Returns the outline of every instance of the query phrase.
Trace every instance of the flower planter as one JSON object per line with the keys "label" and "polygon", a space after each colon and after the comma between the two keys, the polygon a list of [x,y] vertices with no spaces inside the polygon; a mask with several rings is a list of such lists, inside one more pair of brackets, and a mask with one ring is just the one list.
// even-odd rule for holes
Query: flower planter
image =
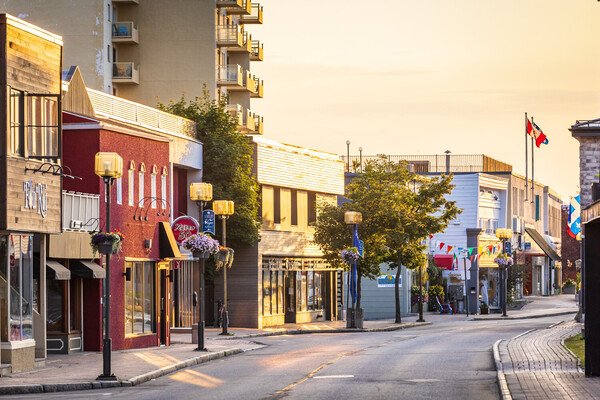
{"label": "flower planter", "polygon": [[204,252],[194,251],[193,254],[194,258],[203,259],[207,259],[210,257],[210,253],[208,251]]}
{"label": "flower planter", "polygon": [[108,255],[109,254],[113,254],[116,252],[114,251],[113,250],[113,243],[111,242],[103,242],[105,243],[101,243],[97,244],[98,252],[102,254]]}

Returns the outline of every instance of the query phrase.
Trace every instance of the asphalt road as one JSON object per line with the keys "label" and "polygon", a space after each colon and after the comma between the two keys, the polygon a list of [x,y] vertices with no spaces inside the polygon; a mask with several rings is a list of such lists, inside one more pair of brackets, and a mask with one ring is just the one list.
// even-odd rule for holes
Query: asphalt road
{"label": "asphalt road", "polygon": [[530,329],[544,327],[564,319],[564,317],[539,319],[499,321],[471,321],[443,322],[417,329],[380,333],[332,334],[316,334],[257,338],[265,347],[257,350],[186,369],[136,387],[37,395],[17,396],[13,398],[42,399],[161,399],[400,399],[498,399],[499,395],[491,347],[496,340],[509,338]]}

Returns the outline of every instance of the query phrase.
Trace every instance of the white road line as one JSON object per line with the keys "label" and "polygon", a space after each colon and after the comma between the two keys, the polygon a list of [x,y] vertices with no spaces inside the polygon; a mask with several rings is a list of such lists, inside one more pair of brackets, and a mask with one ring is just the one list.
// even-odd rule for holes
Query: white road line
{"label": "white road line", "polygon": [[313,379],[341,379],[352,378],[355,376],[353,375],[323,375],[321,376],[313,376]]}

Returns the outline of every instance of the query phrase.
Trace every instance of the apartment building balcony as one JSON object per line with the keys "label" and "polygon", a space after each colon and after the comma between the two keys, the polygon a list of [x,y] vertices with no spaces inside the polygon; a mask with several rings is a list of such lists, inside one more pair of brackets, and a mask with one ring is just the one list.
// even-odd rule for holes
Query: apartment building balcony
{"label": "apartment building balcony", "polygon": [[260,41],[256,40],[252,40],[251,43],[250,60],[253,61],[263,61],[264,56],[264,52],[263,45]]}
{"label": "apartment building balcony", "polygon": [[230,51],[239,51],[252,52],[252,42],[251,35],[244,31],[244,29],[238,25],[221,25],[217,27],[217,46],[226,48]]}
{"label": "apartment building balcony", "polygon": [[230,91],[237,91],[256,92],[256,78],[248,71],[243,69],[240,65],[234,64],[231,64],[218,67],[217,76],[217,85],[221,87],[225,87]]}
{"label": "apartment building balcony", "polygon": [[248,133],[252,132],[255,128],[255,121],[254,114],[249,110],[245,108],[238,104],[227,104],[227,110],[230,114],[236,118],[237,124],[237,129],[241,132]]}
{"label": "apartment building balcony", "polygon": [[137,5],[139,4],[139,0],[112,0],[113,5],[114,4],[121,5]]}
{"label": "apartment building balcony", "polygon": [[251,97],[254,98],[263,98],[264,94],[264,81],[255,76],[253,76],[254,83],[253,88],[253,90],[251,90]]}
{"label": "apartment building balcony", "polygon": [[240,18],[239,23],[246,24],[263,24],[263,6],[258,3],[251,3],[250,12],[249,14],[243,15]]}
{"label": "apartment building balcony", "polygon": [[134,84],[139,84],[139,72],[133,62],[114,62],[113,65],[113,83]]}
{"label": "apartment building balcony", "polygon": [[228,14],[237,15],[250,15],[252,10],[252,4],[250,0],[216,0],[216,6],[219,8],[225,9]]}
{"label": "apartment building balcony", "polygon": [[256,134],[263,134],[264,130],[263,123],[263,117],[256,114],[255,113],[254,118],[255,124],[253,133]]}
{"label": "apartment building balcony", "polygon": [[139,34],[134,22],[130,21],[124,21],[120,22],[116,22],[112,24],[112,39],[113,43],[135,44],[139,44]]}

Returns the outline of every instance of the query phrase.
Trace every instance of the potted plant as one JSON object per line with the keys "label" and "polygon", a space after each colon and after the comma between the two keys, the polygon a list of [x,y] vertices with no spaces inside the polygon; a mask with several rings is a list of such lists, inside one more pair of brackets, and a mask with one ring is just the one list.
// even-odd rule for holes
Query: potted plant
{"label": "potted plant", "polygon": [[508,267],[513,265],[513,260],[511,257],[504,253],[502,253],[495,258],[494,261],[496,263],[501,267]]}
{"label": "potted plant", "polygon": [[489,314],[489,308],[488,304],[482,301],[480,301],[480,314]]}
{"label": "potted plant", "polygon": [[182,242],[182,246],[186,249],[191,251],[194,255],[194,256],[199,258],[208,259],[212,255],[216,255],[219,251],[219,242],[208,235],[202,233],[198,233],[188,237]]}
{"label": "potted plant", "polygon": [[347,247],[341,251],[341,257],[344,262],[349,265],[351,265],[357,262],[358,262],[360,255],[357,247]]}
{"label": "potted plant", "polygon": [[564,283],[562,289],[563,294],[575,294],[576,286],[576,282],[572,279],[567,279]]}
{"label": "potted plant", "polygon": [[115,254],[121,250],[122,243],[124,239],[124,235],[120,231],[116,230],[112,232],[99,232],[92,235],[90,244],[92,248],[94,255],[97,253],[106,254]]}

